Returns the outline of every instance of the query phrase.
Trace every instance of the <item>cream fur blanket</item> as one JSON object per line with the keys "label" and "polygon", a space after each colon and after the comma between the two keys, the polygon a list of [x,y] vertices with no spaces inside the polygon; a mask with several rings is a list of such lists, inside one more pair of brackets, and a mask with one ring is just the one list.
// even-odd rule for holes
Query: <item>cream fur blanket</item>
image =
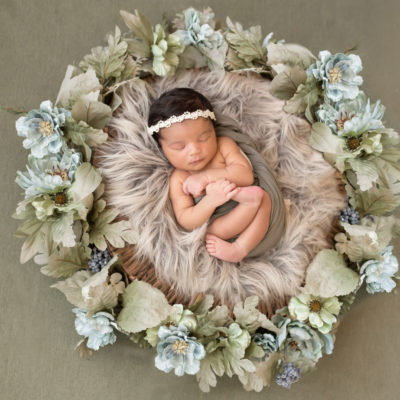
{"label": "cream fur blanket", "polygon": [[[309,125],[304,119],[284,112],[282,108],[285,103],[269,95],[270,82],[254,73],[241,74],[222,72],[204,72],[186,71],[172,77],[160,78],[150,87],[139,81],[128,83],[120,91],[122,103],[109,124],[115,135],[97,149],[98,165],[102,168],[106,185],[106,200],[109,205],[118,209],[122,217],[128,218],[140,235],[137,245],[137,257],[149,260],[155,267],[158,278],[173,286],[177,293],[189,300],[199,293],[212,293],[224,303],[232,304],[250,295],[258,295],[270,311],[281,304],[285,297],[297,294],[303,282],[306,268],[320,250],[331,247],[328,237],[338,212],[345,204],[345,199],[339,188],[334,169],[324,160],[322,156],[308,145]],[[260,257],[245,259],[238,265],[216,259],[207,253],[204,243],[206,224],[191,232],[186,232],[177,226],[168,196],[168,181],[172,168],[153,139],[146,131],[148,113],[151,102],[163,92],[176,87],[190,87],[204,94],[211,102],[215,110],[236,120],[242,130],[252,138],[260,153],[274,172],[285,199],[289,200],[286,232],[278,244]]]}

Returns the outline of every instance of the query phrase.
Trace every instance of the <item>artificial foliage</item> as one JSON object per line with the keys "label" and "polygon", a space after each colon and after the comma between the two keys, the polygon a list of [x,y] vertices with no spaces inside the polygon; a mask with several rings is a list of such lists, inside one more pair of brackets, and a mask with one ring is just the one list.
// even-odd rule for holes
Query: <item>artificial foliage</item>
{"label": "artificial foliage", "polygon": [[[391,239],[400,235],[400,221],[393,213],[400,200],[399,133],[383,125],[384,106],[378,101],[373,105],[362,90],[362,62],[353,49],[335,54],[325,50],[316,57],[304,47],[274,40],[271,33],[263,38],[260,26],[245,27],[227,17],[225,24],[216,20],[211,8],[200,11],[191,7],[153,27],[142,13],[120,11],[128,30],[122,34],[117,26],[104,46],[94,47],[77,66],[69,65],[55,102],[47,100],[18,119],[16,125],[18,135],[24,138],[22,146],[29,151],[27,170],[17,172],[16,182],[24,191],[24,198],[18,205],[13,217],[22,221],[14,236],[24,239],[19,262],[24,263],[32,259],[41,267],[41,273],[59,279],[54,285],[74,307],[76,331],[83,337],[75,349],[85,358],[100,347],[118,342],[116,333],[126,334],[137,345],[154,348],[156,367],[165,372],[195,375],[201,390],[206,392],[217,385],[217,377],[237,375],[245,390],[260,391],[274,382],[287,388],[313,369],[323,354],[332,354],[338,322],[349,309],[363,283],[370,294],[394,289],[398,276],[398,261],[392,253]],[[103,198],[104,188],[101,172],[92,165],[93,148],[107,140],[107,123],[121,103],[117,88],[126,83],[150,77],[173,75],[177,70],[203,68],[233,72],[253,71],[271,81],[270,89],[273,95],[285,101],[284,111],[305,117],[311,125],[309,144],[340,172],[348,197],[348,207],[340,213],[341,232],[335,235],[335,248],[320,251],[309,266],[301,292],[269,319],[257,309],[258,297],[252,296],[235,305],[231,314],[225,305],[214,306],[212,295],[205,295],[193,305],[169,304],[162,292],[140,280],[128,281],[121,267],[121,260],[107,251],[108,245],[119,248],[136,243],[138,235],[126,221],[117,221],[118,212],[108,206]]]}

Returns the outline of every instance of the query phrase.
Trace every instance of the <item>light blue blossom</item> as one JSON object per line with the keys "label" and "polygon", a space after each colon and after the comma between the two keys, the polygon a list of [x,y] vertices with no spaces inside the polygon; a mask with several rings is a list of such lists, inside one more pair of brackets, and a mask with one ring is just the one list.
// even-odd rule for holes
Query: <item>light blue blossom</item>
{"label": "light blue blossom", "polygon": [[331,128],[331,130],[341,136],[351,132],[353,136],[355,134],[353,133],[360,134],[367,131],[373,131],[384,127],[381,121],[385,110],[385,106],[381,105],[379,100],[373,105],[370,104],[370,99],[367,99],[364,92],[361,90],[354,100],[346,100],[332,105],[330,101],[326,99],[325,103],[320,106],[316,113],[318,120]]}
{"label": "light blue blossom", "polygon": [[109,312],[98,312],[89,318],[86,315],[88,311],[80,308],[74,308],[72,311],[76,314],[75,327],[78,334],[88,338],[86,346],[91,349],[96,350],[106,345],[115,343],[116,337],[113,330],[113,326],[116,327],[116,323],[114,322],[114,318]]}
{"label": "light blue blossom", "polygon": [[392,278],[394,277],[398,270],[398,259],[392,254],[393,246],[388,246],[380,253],[383,257],[383,261],[375,260],[368,260],[361,266],[360,273],[362,281],[365,279],[367,284],[366,288],[367,292],[372,294],[378,292],[391,292],[396,285]]}
{"label": "light blue blossom", "polygon": [[184,21],[186,30],[180,29],[175,32],[181,39],[184,45],[187,46],[191,45],[199,50],[204,55],[208,58],[208,63],[210,68],[223,68],[225,56],[227,49],[227,44],[222,34],[214,29],[215,24],[213,20],[214,14],[211,9],[207,9],[202,12],[198,11],[191,7],[183,11],[184,17]]}
{"label": "light blue blossom", "polygon": [[276,376],[275,378],[275,382],[279,385],[289,389],[291,388],[291,385],[299,380],[302,374],[302,369],[297,367],[296,367],[294,363],[290,362],[291,363],[284,363],[283,366],[283,371]]}
{"label": "light blue blossom", "polygon": [[59,153],[55,155],[47,156],[39,159],[30,154],[28,158],[27,172],[17,171],[17,177],[15,181],[21,188],[25,190],[25,198],[29,198],[34,197],[39,194],[46,193],[53,194],[61,191],[66,188],[70,187],[74,179],[75,173],[78,167],[81,163],[81,153],[75,151],[71,149],[65,149],[62,155]]}
{"label": "light blue blossom", "polygon": [[185,374],[195,375],[200,370],[200,360],[204,358],[206,353],[202,344],[197,341],[195,337],[188,336],[189,332],[186,326],[182,325],[168,327],[163,325],[159,327],[158,335],[161,340],[157,345],[157,351],[158,355],[155,359],[155,366],[159,369],[165,372],[170,372],[173,368],[176,375],[181,376]]}
{"label": "light blue blossom", "polygon": [[271,332],[266,332],[268,333],[255,333],[252,338],[253,341],[258,345],[262,346],[265,352],[265,354],[264,358],[268,357],[271,353],[278,351],[279,347],[278,339],[277,338],[275,334]]}
{"label": "light blue blossom", "polygon": [[362,84],[363,80],[361,76],[356,74],[362,70],[362,65],[360,57],[353,54],[347,55],[340,53],[333,55],[328,51],[321,51],[319,54],[319,59],[307,69],[307,75],[313,74],[318,81],[322,81],[322,87],[325,91],[326,96],[333,101],[337,102],[343,99],[354,99],[358,94],[359,90],[358,86]]}
{"label": "light blue blossom", "polygon": [[19,118],[16,122],[17,135],[27,138],[23,142],[23,148],[31,150],[31,154],[37,158],[41,158],[49,154],[54,154],[59,152],[63,144],[63,133],[60,127],[64,126],[66,118],[71,116],[70,112],[62,108],[53,107],[51,101],[47,100],[42,102],[39,110],[36,109],[29,111],[27,115]]}
{"label": "light blue blossom", "polygon": [[327,354],[332,354],[334,342],[334,337],[332,333],[323,334],[313,329],[305,323],[297,320],[292,320],[276,313],[272,318],[272,322],[279,328],[281,329],[281,333],[278,336],[279,347],[284,355],[285,354],[286,359],[294,361],[303,358],[316,362],[322,357],[322,350]]}

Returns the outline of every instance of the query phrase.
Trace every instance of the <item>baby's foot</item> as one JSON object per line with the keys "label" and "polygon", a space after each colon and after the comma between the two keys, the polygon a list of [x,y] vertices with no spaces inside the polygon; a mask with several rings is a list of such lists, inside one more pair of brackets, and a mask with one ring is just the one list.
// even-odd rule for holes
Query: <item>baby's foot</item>
{"label": "baby's foot", "polygon": [[241,187],[240,190],[232,199],[244,205],[247,205],[252,206],[256,205],[258,206],[261,202],[263,197],[263,193],[264,193],[262,188],[258,186],[248,186],[246,187]]}
{"label": "baby's foot", "polygon": [[231,243],[221,239],[216,236],[211,234],[206,234],[206,248],[209,254],[219,259],[231,262],[238,262],[242,260],[248,253],[235,242]]}

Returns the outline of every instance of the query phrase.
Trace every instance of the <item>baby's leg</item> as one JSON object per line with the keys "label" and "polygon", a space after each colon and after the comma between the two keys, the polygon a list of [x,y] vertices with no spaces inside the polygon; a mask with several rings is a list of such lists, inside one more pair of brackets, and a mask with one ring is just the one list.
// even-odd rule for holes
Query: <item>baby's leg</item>
{"label": "baby's leg", "polygon": [[206,247],[209,254],[226,261],[235,262],[241,261],[263,238],[268,231],[271,207],[271,200],[269,195],[265,192],[260,206],[253,220],[243,232],[239,236],[235,242],[231,243],[221,239],[212,234],[206,234]]}
{"label": "baby's leg", "polygon": [[264,193],[263,189],[258,186],[248,186],[246,187],[241,187],[239,193],[235,195],[232,199],[239,203],[234,209],[227,214],[214,220],[213,223],[208,226],[207,232],[226,240],[231,238],[240,233],[249,225],[254,218],[261,204]]}

